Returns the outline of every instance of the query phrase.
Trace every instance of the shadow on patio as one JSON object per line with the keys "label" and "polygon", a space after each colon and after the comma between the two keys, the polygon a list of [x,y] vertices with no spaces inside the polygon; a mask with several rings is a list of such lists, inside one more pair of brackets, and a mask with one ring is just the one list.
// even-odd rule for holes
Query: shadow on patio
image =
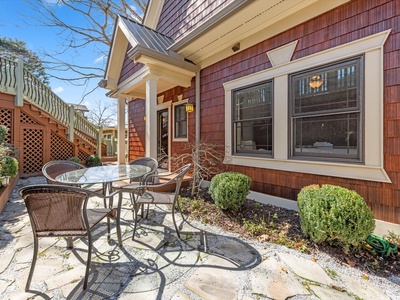
{"label": "shadow on patio", "polygon": [[129,196],[124,194],[124,206],[121,223],[123,235],[123,248],[119,248],[116,241],[117,237],[114,223],[111,234],[111,241],[107,243],[106,222],[96,228],[93,233],[94,247],[87,291],[82,290],[83,279],[87,254],[87,239],[74,240],[74,249],[66,249],[66,240],[61,238],[41,239],[37,264],[34,272],[30,291],[26,293],[23,290],[29,270],[33,249],[33,239],[25,207],[18,193],[19,188],[24,185],[44,183],[44,177],[33,177],[28,179],[20,179],[5,209],[0,217],[1,245],[2,260],[0,262],[1,283],[0,293],[8,299],[34,297],[46,299],[130,299],[135,296],[141,299],[170,299],[185,290],[190,294],[189,289],[199,295],[203,289],[211,288],[212,282],[217,280],[220,291],[215,291],[230,298],[235,296],[235,287],[232,278],[239,278],[245,270],[252,269],[261,263],[261,256],[255,248],[235,237],[219,232],[212,232],[205,227],[201,229],[186,223],[181,232],[182,240],[177,239],[169,214],[164,211],[162,206],[151,209],[148,220],[142,220],[137,231],[138,235],[132,242],[132,215],[129,209]]}

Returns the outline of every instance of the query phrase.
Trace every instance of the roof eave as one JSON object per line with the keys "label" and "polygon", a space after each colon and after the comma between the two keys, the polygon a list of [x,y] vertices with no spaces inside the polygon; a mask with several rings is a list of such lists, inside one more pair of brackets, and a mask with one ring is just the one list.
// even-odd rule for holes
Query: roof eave
{"label": "roof eave", "polygon": [[187,34],[173,43],[168,49],[169,50],[177,52],[179,51],[192,41],[197,38],[201,37],[202,35],[206,34],[209,29],[221,23],[225,20],[228,19],[242,9],[248,5],[249,5],[256,0],[236,0],[231,3],[217,13],[211,17],[205,22],[195,28]]}
{"label": "roof eave", "polygon": [[136,45],[136,46],[128,51],[128,57],[135,61],[140,61],[140,57],[145,56],[155,60],[163,62],[195,73],[201,69],[197,66],[191,62],[186,61],[182,56],[174,52],[170,52],[169,55],[159,52],[153,50],[140,45]]}

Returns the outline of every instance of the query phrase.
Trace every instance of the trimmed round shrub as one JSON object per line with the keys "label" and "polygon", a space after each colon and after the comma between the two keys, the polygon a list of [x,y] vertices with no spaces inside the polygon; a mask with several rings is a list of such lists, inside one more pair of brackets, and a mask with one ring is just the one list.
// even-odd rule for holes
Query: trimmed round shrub
{"label": "trimmed round shrub", "polygon": [[102,164],[100,158],[96,155],[91,155],[87,157],[86,162],[86,166],[89,167],[101,166]]}
{"label": "trimmed round shrub", "polygon": [[215,175],[212,179],[210,187],[209,192],[217,207],[223,210],[231,209],[234,210],[239,210],[243,204],[249,192],[251,182],[251,178],[248,176],[240,173],[234,172],[226,172]]}
{"label": "trimmed round shrub", "polygon": [[328,244],[338,246],[347,250],[352,246],[359,248],[366,239],[373,231],[375,227],[375,222],[372,211],[369,209],[364,200],[357,192],[338,186],[325,184],[320,187],[319,185],[312,185],[304,187],[297,196],[302,231],[313,241],[317,243],[327,242]]}

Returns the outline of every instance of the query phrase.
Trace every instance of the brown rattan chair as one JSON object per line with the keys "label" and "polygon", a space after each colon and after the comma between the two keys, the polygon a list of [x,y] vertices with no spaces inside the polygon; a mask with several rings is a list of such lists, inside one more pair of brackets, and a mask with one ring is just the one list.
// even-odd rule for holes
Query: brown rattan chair
{"label": "brown rattan chair", "polygon": [[104,187],[99,184],[87,184],[83,185],[77,184],[68,184],[60,182],[55,179],[57,176],[67,172],[82,169],[86,169],[86,166],[76,162],[67,160],[53,160],[55,161],[50,161],[45,164],[42,168],[42,172],[46,179],[48,184],[67,185],[71,186],[75,186],[87,189],[105,194]]}
{"label": "brown rattan chair", "polygon": [[[30,285],[37,259],[38,249],[38,239],[48,237],[68,237],[68,247],[73,247],[72,241],[72,237],[87,237],[88,243],[88,254],[83,289],[86,289],[87,285],[90,265],[91,261],[92,243],[92,238],[91,231],[102,219],[107,218],[108,239],[110,236],[110,218],[114,218],[115,210],[109,207],[103,208],[94,208],[88,207],[89,200],[93,197],[98,197],[102,199],[112,198],[117,192],[106,196],[85,189],[63,185],[47,184],[27,186],[20,189],[20,193],[26,205],[32,228],[34,240],[34,247],[33,258],[26,286],[25,291],[29,290]],[[117,226],[118,237],[120,237],[120,230]]]}
{"label": "brown rattan chair", "polygon": [[[183,178],[190,168],[192,164],[188,164],[171,173],[159,175],[153,175],[146,178],[147,182],[145,184],[134,189],[132,193],[134,216],[134,226],[132,239],[135,238],[139,215],[138,212],[141,206],[145,204],[166,204],[171,205],[171,210],[173,223],[179,239],[180,237],[180,233],[176,222],[175,213],[178,203],[178,198]],[[162,192],[162,190],[171,185],[175,185],[174,192]],[[118,209],[121,209],[121,194]],[[146,219],[148,216],[148,210],[147,208]],[[151,182],[162,182],[160,183],[153,183]],[[158,178],[155,180],[151,177]]]}
{"label": "brown rattan chair", "polygon": [[43,175],[45,176],[48,184],[54,184],[63,185],[63,183],[59,182],[55,179],[57,176],[67,172],[86,168],[85,166],[76,162],[67,160],[55,160],[47,162],[44,166],[43,164],[42,171]]}

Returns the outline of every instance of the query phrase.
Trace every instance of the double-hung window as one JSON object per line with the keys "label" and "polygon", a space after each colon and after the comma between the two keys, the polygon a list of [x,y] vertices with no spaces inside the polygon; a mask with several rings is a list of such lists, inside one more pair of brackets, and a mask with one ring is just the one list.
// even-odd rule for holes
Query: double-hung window
{"label": "double-hung window", "polygon": [[232,105],[233,109],[233,115],[232,119],[233,125],[233,154],[239,155],[260,156],[272,156],[272,100],[273,96],[272,85],[272,81],[268,81],[257,85],[244,88],[233,91],[233,101]]}
{"label": "double-hung window", "polygon": [[174,125],[174,138],[177,139],[185,139],[188,137],[187,134],[187,127],[188,129],[187,118],[186,106],[185,104],[182,104],[174,106],[174,116],[175,120]]}
{"label": "double-hung window", "polygon": [[322,67],[305,72],[290,75],[289,84],[290,93],[291,149],[290,157],[297,159],[306,158],[318,160],[333,161],[346,161],[354,163],[362,163],[363,157],[363,56]]}

